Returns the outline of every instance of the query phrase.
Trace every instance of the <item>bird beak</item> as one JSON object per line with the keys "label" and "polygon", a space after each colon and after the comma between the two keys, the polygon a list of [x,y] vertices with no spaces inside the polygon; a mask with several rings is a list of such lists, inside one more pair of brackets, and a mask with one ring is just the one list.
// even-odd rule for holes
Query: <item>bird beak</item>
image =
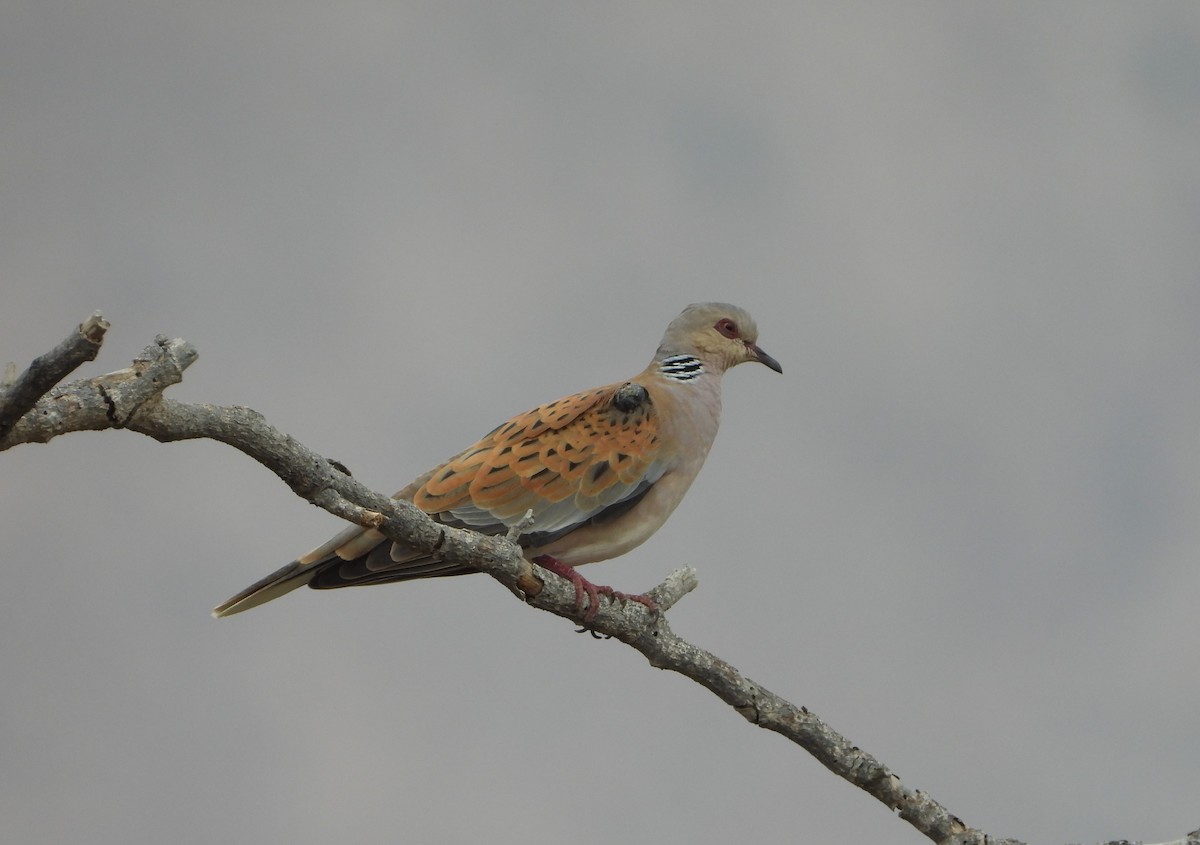
{"label": "bird beak", "polygon": [[782,366],[777,360],[767,353],[756,344],[748,342],[747,346],[753,360],[758,361],[776,372],[782,374]]}

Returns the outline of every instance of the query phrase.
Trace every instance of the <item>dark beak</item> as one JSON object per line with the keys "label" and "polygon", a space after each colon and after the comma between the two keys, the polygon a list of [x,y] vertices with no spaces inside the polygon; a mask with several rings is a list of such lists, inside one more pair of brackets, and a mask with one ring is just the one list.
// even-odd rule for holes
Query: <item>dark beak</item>
{"label": "dark beak", "polygon": [[748,343],[747,345],[755,360],[763,364],[778,373],[782,374],[782,367],[779,362],[754,343]]}

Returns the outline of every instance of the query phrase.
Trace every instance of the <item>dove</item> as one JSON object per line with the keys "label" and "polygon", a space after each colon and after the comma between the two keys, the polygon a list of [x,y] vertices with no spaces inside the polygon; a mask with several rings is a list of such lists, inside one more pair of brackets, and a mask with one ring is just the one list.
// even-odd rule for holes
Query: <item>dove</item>
{"label": "dove", "polygon": [[[532,409],[496,427],[476,443],[413,481],[392,498],[408,501],[440,523],[493,536],[533,515],[518,541],[527,560],[569,580],[575,588],[576,610],[587,623],[598,613],[601,595],[618,601],[635,600],[656,611],[653,600],[590,583],[574,567],[623,555],[649,539],[676,509],[702,467],[717,434],[721,409],[721,379],[726,370],[744,362],[758,362],[782,374],[781,364],[757,345],[757,327],[746,310],[724,303],[701,303],[690,305],[669,324],[649,366],[629,380],[587,390]],[[214,608],[213,616],[224,617],[255,607],[305,585],[316,590],[457,575],[475,571],[390,540],[374,529],[353,526]]]}

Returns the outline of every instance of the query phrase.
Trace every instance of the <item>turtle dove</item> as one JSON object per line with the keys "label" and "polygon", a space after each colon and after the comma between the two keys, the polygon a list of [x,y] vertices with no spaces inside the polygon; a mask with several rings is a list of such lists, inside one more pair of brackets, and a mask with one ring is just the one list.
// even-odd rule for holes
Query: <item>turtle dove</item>
{"label": "turtle dove", "polygon": [[[527,559],[572,581],[585,623],[597,613],[600,594],[654,606],[648,597],[627,595],[589,583],[573,567],[619,556],[639,546],[658,530],[677,507],[702,466],[717,433],[721,407],[721,377],[728,368],[753,360],[781,373],[781,365],[758,346],[756,326],[747,311],[725,303],[692,304],[670,323],[650,365],[631,379],[568,396],[514,417],[462,452],[416,479],[393,497],[409,501],[440,523],[488,534],[502,534],[532,511],[533,523],[519,539]],[[475,571],[391,541],[375,530],[354,526],[232,597],[213,611],[214,616],[227,616],[256,606],[302,586],[326,589],[454,575]]]}

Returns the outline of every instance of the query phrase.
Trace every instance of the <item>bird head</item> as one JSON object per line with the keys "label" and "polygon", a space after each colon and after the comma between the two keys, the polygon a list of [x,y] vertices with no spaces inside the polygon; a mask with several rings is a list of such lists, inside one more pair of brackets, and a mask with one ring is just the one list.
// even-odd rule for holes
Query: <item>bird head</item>
{"label": "bird head", "polygon": [[758,331],[753,319],[744,309],[726,303],[696,303],[689,306],[670,323],[659,346],[657,357],[685,354],[694,355],[721,371],[745,362],[756,361],[782,374],[781,364],[757,345]]}

